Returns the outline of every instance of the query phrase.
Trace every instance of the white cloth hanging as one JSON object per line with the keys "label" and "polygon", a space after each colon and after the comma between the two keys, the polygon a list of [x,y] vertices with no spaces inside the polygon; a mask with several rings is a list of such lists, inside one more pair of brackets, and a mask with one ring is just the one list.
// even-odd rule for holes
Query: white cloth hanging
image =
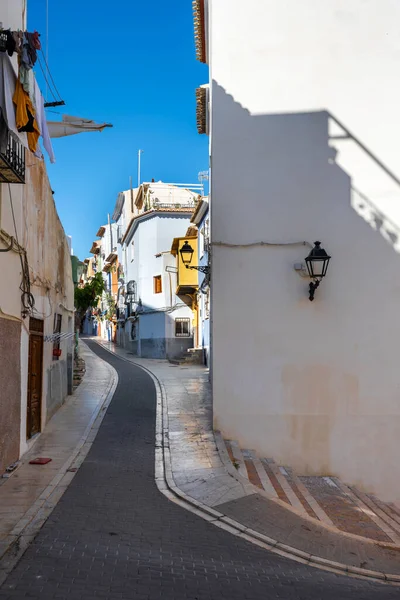
{"label": "white cloth hanging", "polygon": [[[36,121],[38,125],[43,141],[43,145],[49,157],[52,164],[56,163],[54,153],[50,137],[45,113],[44,104],[44,100],[36,80],[35,78],[34,85],[34,92],[36,111]],[[36,155],[42,158],[42,154],[39,145]]]}
{"label": "white cloth hanging", "polygon": [[61,122],[49,121],[47,122],[49,133],[51,138],[58,138],[78,134],[84,132],[97,131],[101,131],[105,128],[113,126],[105,123],[101,124],[97,124],[95,121],[78,117],[63,115]]}
{"label": "white cloth hanging", "polygon": [[25,148],[28,148],[27,136],[25,132],[19,132],[16,125],[16,118],[15,107],[13,101],[13,97],[15,92],[17,76],[15,72],[9,57],[6,53],[0,53],[0,105],[3,116],[7,124],[8,128],[20,141]]}

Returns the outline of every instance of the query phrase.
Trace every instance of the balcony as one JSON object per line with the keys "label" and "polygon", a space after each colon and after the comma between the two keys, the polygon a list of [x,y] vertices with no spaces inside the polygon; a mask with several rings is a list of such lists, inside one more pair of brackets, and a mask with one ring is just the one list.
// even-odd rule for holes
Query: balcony
{"label": "balcony", "polygon": [[189,297],[196,293],[198,289],[199,279],[199,275],[197,270],[189,269],[183,264],[180,254],[180,251],[186,240],[189,241],[194,251],[193,254],[193,264],[198,264],[198,242],[197,235],[187,235],[186,237],[174,238],[171,249],[171,254],[176,257],[177,277],[177,283],[176,294],[186,303],[186,296]]}
{"label": "balcony", "polygon": [[22,145],[19,140],[12,136],[8,131],[6,143],[0,150],[0,183],[8,183],[25,184],[25,149]]}

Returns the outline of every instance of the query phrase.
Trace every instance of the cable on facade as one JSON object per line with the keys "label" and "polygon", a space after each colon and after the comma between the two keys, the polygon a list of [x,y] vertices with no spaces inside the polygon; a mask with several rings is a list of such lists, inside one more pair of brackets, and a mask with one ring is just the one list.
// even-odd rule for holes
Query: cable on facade
{"label": "cable on facade", "polygon": [[64,304],[60,303],[59,302],[59,307],[60,307],[66,311],[72,313],[76,312],[76,308],[72,309],[67,308]]}
{"label": "cable on facade", "polygon": [[45,56],[43,52],[43,50],[41,50],[41,54],[42,54],[45,65],[50,78],[56,92],[60,100],[61,100],[61,94],[60,94],[56,85],[53,77],[50,70],[48,65],[48,61]]}
{"label": "cable on facade", "polygon": [[280,246],[299,246],[297,245],[307,246],[313,248],[312,244],[306,241],[301,241],[281,243],[275,242],[267,242],[261,241],[259,242],[255,242],[243,244],[236,244],[224,242],[211,242],[210,245],[213,246],[232,248],[245,248],[261,246],[279,247]]}
{"label": "cable on facade", "polygon": [[12,196],[10,183],[8,183],[10,202],[14,227],[17,244],[20,250],[18,253],[20,257],[22,276],[20,287],[21,293],[21,302],[24,310],[22,312],[24,317],[31,313],[35,305],[35,300],[30,288],[30,276],[29,267],[26,250],[20,246],[19,242]]}
{"label": "cable on facade", "polygon": [[32,314],[41,318],[46,319],[52,316],[53,314],[53,309],[50,298],[49,291],[49,289],[46,295],[46,296],[48,300],[50,309],[50,313],[47,314],[43,312],[39,311],[34,307],[32,309]]}
{"label": "cable on facade", "polygon": [[10,240],[9,245],[8,247],[4,249],[0,249],[0,253],[7,252],[13,250],[14,242],[14,238],[11,236]]}

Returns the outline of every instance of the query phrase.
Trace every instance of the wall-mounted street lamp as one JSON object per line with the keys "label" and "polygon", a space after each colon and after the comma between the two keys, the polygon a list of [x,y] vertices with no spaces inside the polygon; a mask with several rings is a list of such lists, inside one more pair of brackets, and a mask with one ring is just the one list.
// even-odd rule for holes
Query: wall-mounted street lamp
{"label": "wall-mounted street lamp", "polygon": [[197,270],[203,273],[208,276],[210,272],[210,268],[209,265],[199,266],[193,266],[190,264],[193,258],[194,250],[186,240],[180,251],[181,257],[183,263],[188,269]]}
{"label": "wall-mounted street lamp", "polygon": [[321,246],[321,242],[316,241],[314,247],[305,259],[306,264],[309,276],[312,280],[309,285],[309,300],[313,302],[315,291],[319,286],[321,280],[326,274],[329,263],[331,257],[327,253]]}

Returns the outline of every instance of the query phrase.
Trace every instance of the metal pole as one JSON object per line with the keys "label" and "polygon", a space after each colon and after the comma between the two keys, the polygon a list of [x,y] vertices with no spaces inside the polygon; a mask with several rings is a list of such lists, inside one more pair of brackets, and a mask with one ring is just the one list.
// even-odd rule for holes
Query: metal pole
{"label": "metal pole", "polygon": [[131,206],[131,212],[133,215],[134,211],[134,206],[133,191],[132,182],[132,178],[130,175],[129,182],[130,188]]}
{"label": "metal pole", "polygon": [[138,187],[140,186],[141,182],[141,153],[143,153],[143,150],[139,149],[138,152]]}

